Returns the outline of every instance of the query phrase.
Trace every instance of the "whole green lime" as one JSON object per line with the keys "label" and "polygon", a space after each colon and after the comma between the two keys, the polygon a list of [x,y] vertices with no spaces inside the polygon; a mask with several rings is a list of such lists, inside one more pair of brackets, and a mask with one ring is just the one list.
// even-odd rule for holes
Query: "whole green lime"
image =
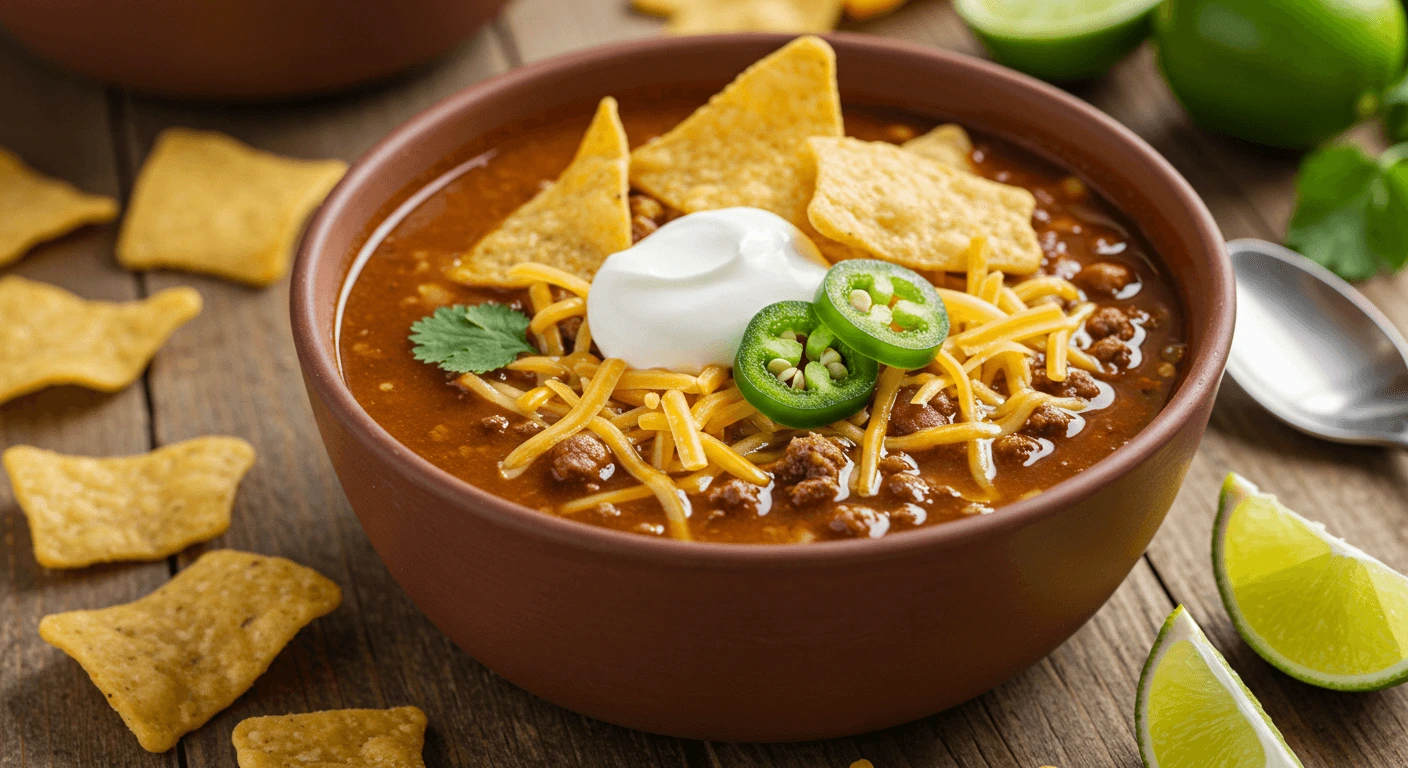
{"label": "whole green lime", "polygon": [[1399,0],[1165,0],[1154,14],[1154,33],[1160,67],[1178,99],[1197,122],[1210,129],[1261,144],[1298,149],[1310,148],[1377,112],[1380,92],[1401,71],[1405,54],[1405,11]]}

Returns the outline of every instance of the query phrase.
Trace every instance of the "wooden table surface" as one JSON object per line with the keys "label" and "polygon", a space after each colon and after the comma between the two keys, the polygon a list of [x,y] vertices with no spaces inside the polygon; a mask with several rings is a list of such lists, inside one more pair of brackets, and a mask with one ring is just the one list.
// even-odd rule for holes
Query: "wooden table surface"
{"label": "wooden table surface", "polygon": [[[1408,463],[1399,451],[1333,446],[1306,438],[1275,421],[1229,384],[1223,389],[1206,438],[1167,522],[1128,579],[1092,621],[1047,659],[991,692],[953,710],[889,730],[834,741],[783,745],[704,743],[628,731],[557,708],[506,683],[451,644],[406,599],[372,550],[338,487],[312,422],[289,333],[286,283],[261,291],[180,273],[131,274],[113,264],[114,226],[90,228],[40,248],[9,271],[58,284],[89,298],[133,299],[172,285],[194,285],[206,299],[206,310],[160,351],[145,378],[115,396],[59,387],[0,406],[0,446],[28,444],[84,455],[125,455],[206,434],[237,435],[255,444],[259,460],[239,491],[230,532],[209,544],[289,557],[335,579],[345,591],[341,608],[302,631],[248,693],[166,754],[145,753],[76,663],[39,639],[35,626],[45,613],[131,601],[154,589],[200,552],[200,546],[168,561],[51,572],[36,565],[26,524],[7,488],[0,484],[0,552],[4,565],[0,620],[0,766],[234,766],[231,730],[244,717],[332,708],[419,705],[431,720],[424,755],[429,766],[635,766],[844,768],[861,757],[881,768],[942,766],[1091,767],[1140,765],[1133,735],[1134,688],[1156,630],[1174,606],[1185,603],[1259,698],[1307,766],[1408,766],[1408,693],[1401,689],[1369,694],[1336,694],[1297,683],[1260,660],[1236,635],[1217,597],[1209,561],[1214,498],[1224,473],[1236,469],[1399,570],[1408,571],[1408,528],[1404,524]],[[157,132],[172,125],[219,129],[261,148],[296,156],[355,158],[387,131],[445,94],[516,66],[577,48],[658,32],[659,22],[627,12],[624,0],[516,0],[497,21],[448,56],[388,83],[342,97],[280,106],[208,106],[161,101],[69,77],[0,39],[0,141],[39,169],[90,190],[124,198]],[[1294,156],[1255,149],[1192,127],[1161,82],[1147,47],[1077,93],[1135,130],[1172,161],[1202,194],[1226,236],[1280,239],[1293,204]],[[907,8],[856,28],[976,54],[981,50],[944,0],[914,0]],[[1382,278],[1365,289],[1400,328],[1408,331],[1408,278]]]}

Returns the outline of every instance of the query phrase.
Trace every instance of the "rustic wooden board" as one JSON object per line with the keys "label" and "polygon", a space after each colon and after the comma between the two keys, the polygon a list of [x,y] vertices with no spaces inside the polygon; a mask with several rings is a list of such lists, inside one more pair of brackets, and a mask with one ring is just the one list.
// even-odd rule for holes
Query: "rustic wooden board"
{"label": "rustic wooden board", "polygon": [[[235,765],[229,731],[242,717],[331,707],[418,704],[431,716],[426,757],[429,766],[844,766],[861,757],[888,766],[1137,766],[1132,730],[1134,687],[1156,629],[1175,603],[1186,603],[1262,700],[1308,765],[1408,766],[1408,694],[1337,695],[1295,683],[1260,661],[1236,636],[1217,598],[1208,558],[1213,499],[1224,472],[1235,468],[1397,568],[1408,569],[1408,535],[1401,524],[1408,468],[1398,452],[1329,447],[1279,425],[1228,384],[1181,496],[1146,558],[1096,618],[1046,660],[978,700],[915,723],[850,739],[787,745],[706,744],[630,732],[557,709],[497,678],[448,642],[409,603],[370,548],[332,475],[311,420],[288,332],[286,283],[259,292],[181,273],[127,276],[111,264],[112,227],[90,229],[39,250],[14,271],[58,283],[89,297],[130,298],[176,284],[195,285],[206,298],[207,310],[161,351],[146,381],[114,397],[63,388],[0,406],[0,445],[30,443],[91,454],[129,453],[203,434],[235,434],[255,443],[260,460],[241,488],[230,533],[211,544],[288,556],[326,573],[344,587],[344,606],[300,634],[249,694],[165,756],[148,755],[139,747],[76,665],[40,641],[33,627],[43,612],[129,601],[168,578],[167,564],[119,566],[63,574],[40,570],[30,553],[27,529],[5,488],[0,490],[6,564],[0,654],[0,765]],[[297,156],[354,158],[387,130],[446,93],[508,68],[582,47],[657,33],[660,21],[628,12],[626,0],[518,0],[488,29],[447,57],[392,81],[339,97],[273,106],[194,106],[131,96],[65,77],[0,43],[0,144],[18,150],[34,165],[96,191],[123,192],[158,131],[172,125],[220,129],[265,149]],[[1292,207],[1296,158],[1209,135],[1190,124],[1165,88],[1146,48],[1108,76],[1073,91],[1133,128],[1171,160],[1204,197],[1227,236],[1279,239]],[[849,28],[972,53],[981,49],[943,0],[915,0],[895,14]],[[1401,328],[1408,328],[1408,276],[1374,281],[1366,290]],[[183,566],[202,550],[198,547],[170,564]]]}
{"label": "rustic wooden board", "polygon": [[[27,525],[6,483],[0,483],[0,555],[5,567],[0,584],[0,766],[45,765],[175,766],[176,752],[160,756],[144,752],[77,663],[39,639],[36,626],[43,615],[72,609],[101,607],[134,599],[163,583],[170,576],[166,562],[98,567],[67,571],[43,569],[35,562]],[[95,192],[116,195],[119,189],[108,118],[107,97],[100,85],[76,82],[27,56],[6,39],[0,43],[0,145],[19,153],[31,166]],[[107,395],[72,387],[50,389],[0,405],[0,448],[28,444],[71,453],[117,455],[143,452],[151,447],[145,383],[140,380],[123,392]],[[136,281],[112,263],[113,226],[90,227],[39,248],[5,272],[55,284],[88,298],[121,301],[138,297]]]}

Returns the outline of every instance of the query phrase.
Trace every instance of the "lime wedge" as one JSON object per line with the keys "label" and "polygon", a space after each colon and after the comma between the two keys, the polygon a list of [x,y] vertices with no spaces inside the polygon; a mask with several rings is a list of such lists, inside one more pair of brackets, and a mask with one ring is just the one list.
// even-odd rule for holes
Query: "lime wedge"
{"label": "lime wedge", "polygon": [[1166,620],[1154,644],[1140,678],[1136,702],[1136,732],[1145,768],[1303,768],[1259,703],[1202,632],[1183,606],[1179,606]]}
{"label": "lime wedge", "polygon": [[1044,79],[1056,81],[1083,80],[1101,75],[1150,35],[1150,13],[1160,0],[954,0],[954,7],[997,62]]}
{"label": "lime wedge", "polygon": [[1399,684],[1408,679],[1408,578],[1347,543],[1326,533],[1324,526],[1301,517],[1240,476],[1231,473],[1223,485],[1213,536],[1213,568],[1223,601],[1242,638],[1265,660],[1300,681],[1335,690],[1370,691]]}

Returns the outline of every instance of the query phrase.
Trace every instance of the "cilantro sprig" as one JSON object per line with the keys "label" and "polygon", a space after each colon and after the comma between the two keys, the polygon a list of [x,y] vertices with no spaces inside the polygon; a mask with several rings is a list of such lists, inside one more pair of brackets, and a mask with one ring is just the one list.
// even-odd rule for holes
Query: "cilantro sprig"
{"label": "cilantro sprig", "polygon": [[484,373],[502,368],[515,360],[520,353],[537,353],[536,349],[525,341],[530,320],[526,315],[502,304],[490,302],[472,306],[459,305],[438,308],[433,314],[413,323],[409,339],[415,343],[413,354],[416,360],[437,365],[444,370],[454,373]]}
{"label": "cilantro sprig", "polygon": [[1317,150],[1304,160],[1297,181],[1297,205],[1286,236],[1287,245],[1349,280],[1366,280],[1385,268],[1395,272],[1408,263],[1408,141],[1384,152],[1376,161],[1355,145],[1334,145]]}
{"label": "cilantro sprig", "polygon": [[1408,142],[1408,71],[1404,76],[1384,93],[1382,99],[1382,117],[1386,133],[1392,141],[1401,142]]}

